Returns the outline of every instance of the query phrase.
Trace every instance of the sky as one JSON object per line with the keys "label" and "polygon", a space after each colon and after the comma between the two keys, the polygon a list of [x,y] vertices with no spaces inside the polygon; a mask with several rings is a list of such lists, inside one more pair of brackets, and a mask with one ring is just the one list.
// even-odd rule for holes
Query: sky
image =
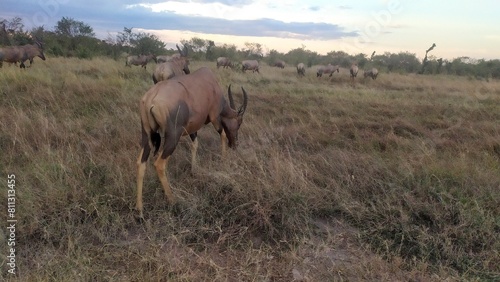
{"label": "sky", "polygon": [[477,59],[500,59],[500,0],[455,1],[447,0],[438,1],[422,0],[370,0],[364,1],[324,0],[281,0],[178,0],[174,1],[152,0],[2,0],[0,19],[11,19],[16,16],[21,17],[27,29],[40,26],[51,30],[63,16],[91,25],[97,37],[104,39],[115,35],[125,27],[154,34],[171,47],[182,40],[198,37],[215,41],[216,45],[233,44],[242,49],[246,42],[262,44],[265,52],[273,49],[283,52],[302,47],[323,54],[333,51],[343,51],[353,55],[362,53],[370,55],[375,50],[377,54],[405,52],[415,53],[422,60],[426,50],[434,43],[438,46],[428,54],[439,58],[450,59],[465,56]]}

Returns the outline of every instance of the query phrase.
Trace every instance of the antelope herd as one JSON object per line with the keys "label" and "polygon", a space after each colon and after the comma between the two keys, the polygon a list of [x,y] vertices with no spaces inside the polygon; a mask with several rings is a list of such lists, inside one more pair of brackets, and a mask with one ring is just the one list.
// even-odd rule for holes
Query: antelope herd
{"label": "antelope herd", "polygon": [[[154,165],[164,191],[167,200],[171,205],[175,202],[166,173],[167,163],[182,136],[189,135],[192,142],[192,152],[191,159],[192,169],[196,164],[196,153],[198,146],[197,132],[206,124],[211,123],[220,136],[222,156],[226,155],[226,146],[235,149],[238,143],[238,134],[248,102],[248,93],[241,87],[243,99],[242,105],[237,109],[234,102],[230,84],[227,91],[227,101],[221,87],[213,71],[207,67],[202,67],[191,73],[189,66],[188,49],[186,45],[182,50],[177,44],[178,53],[171,56],[162,56],[148,55],[130,56],[126,58],[125,66],[136,65],[146,69],[147,64],[152,60],[157,63],[152,76],[154,84],[143,96],[139,103],[139,107],[141,122],[141,147],[137,162],[137,193],[136,208],[141,218],[143,217],[143,203],[142,199],[143,183],[147,162],[152,150],[155,157]],[[17,46],[0,48],[0,68],[2,61],[15,64],[20,63],[20,68],[25,68],[24,62],[29,60],[31,67],[35,56],[45,60],[42,43],[37,40],[34,45]],[[339,73],[341,68],[337,65],[328,64],[319,66],[316,71],[316,77],[321,78],[323,74],[328,74],[330,78],[335,72]],[[250,71],[260,73],[258,60],[243,60],[241,64],[241,72]],[[234,69],[235,65],[228,57],[219,57],[216,61],[217,70],[221,67]],[[364,77],[377,78],[378,71],[375,67],[364,71]],[[297,75],[306,76],[306,67],[304,63],[298,63],[296,67]],[[358,72],[358,66],[354,62],[349,71],[353,84]],[[276,60],[271,66],[284,69],[287,65],[281,60]]]}

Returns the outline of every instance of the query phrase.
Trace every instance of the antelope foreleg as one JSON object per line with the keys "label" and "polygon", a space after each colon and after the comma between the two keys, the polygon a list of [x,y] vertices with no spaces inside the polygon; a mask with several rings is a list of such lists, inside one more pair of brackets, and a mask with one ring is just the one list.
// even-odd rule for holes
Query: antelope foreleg
{"label": "antelope foreleg", "polygon": [[159,157],[158,157],[154,164],[159,178],[164,190],[168,203],[171,205],[174,203],[174,199],[166,174],[166,169],[168,162],[169,157],[168,155],[165,159],[161,156]]}

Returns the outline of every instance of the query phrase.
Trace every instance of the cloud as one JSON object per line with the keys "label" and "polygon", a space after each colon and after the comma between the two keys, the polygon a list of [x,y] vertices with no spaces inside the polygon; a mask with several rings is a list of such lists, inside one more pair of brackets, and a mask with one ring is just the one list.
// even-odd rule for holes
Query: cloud
{"label": "cloud", "polygon": [[[279,20],[267,18],[257,19],[233,20],[195,15],[184,15],[166,11],[154,12],[148,7],[134,5],[127,8],[127,4],[136,4],[140,1],[127,0],[123,1],[114,0],[106,1],[98,0],[70,1],[66,4],[60,4],[50,7],[42,7],[44,1],[34,5],[27,0],[6,0],[7,12],[17,12],[23,15],[27,19],[32,19],[35,14],[45,13],[45,17],[41,17],[39,21],[32,21],[31,26],[25,21],[28,28],[44,25],[48,29],[52,29],[63,16],[72,18],[90,25],[98,35],[107,32],[123,31],[123,27],[132,28],[139,28],[153,30],[183,30],[201,33],[246,36],[256,36],[324,40],[358,36],[357,31],[347,31],[341,26],[329,23],[303,22],[286,22]],[[231,3],[231,5],[242,5],[252,1],[242,0],[237,1],[221,0],[201,0],[201,2],[208,2]]]}

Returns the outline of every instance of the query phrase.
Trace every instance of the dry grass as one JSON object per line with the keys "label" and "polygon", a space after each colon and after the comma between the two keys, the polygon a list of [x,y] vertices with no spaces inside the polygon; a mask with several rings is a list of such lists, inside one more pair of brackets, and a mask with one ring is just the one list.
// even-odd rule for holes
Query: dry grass
{"label": "dry grass", "polygon": [[[149,165],[145,181],[145,221],[137,222],[135,210],[135,163],[139,148],[138,100],[152,84],[151,69],[125,68],[123,63],[105,59],[83,60],[50,58],[26,70],[4,66],[0,71],[0,121],[1,181],[5,186],[7,173],[16,173],[18,228],[16,232],[18,276],[12,277],[6,273],[5,256],[1,259],[2,279],[25,281],[167,281],[289,281],[293,280],[316,281],[427,281],[500,280],[500,81],[483,82],[456,77],[380,74],[377,80],[359,78],[352,88],[345,69],[331,77],[316,78],[314,69],[307,69],[306,77],[298,78],[293,67],[282,69],[263,67],[260,74],[215,70],[223,87],[232,83],[235,90],[243,85],[251,97],[241,132],[239,149],[221,161],[217,134],[210,125],[200,131],[199,167],[191,174],[188,141],[184,138],[172,157],[168,171],[178,203],[171,208],[167,205],[154,170]],[[192,70],[204,65],[216,68],[213,62],[192,62]],[[6,204],[6,193],[2,193],[0,200]],[[1,212],[1,221],[6,222],[6,214]]]}

